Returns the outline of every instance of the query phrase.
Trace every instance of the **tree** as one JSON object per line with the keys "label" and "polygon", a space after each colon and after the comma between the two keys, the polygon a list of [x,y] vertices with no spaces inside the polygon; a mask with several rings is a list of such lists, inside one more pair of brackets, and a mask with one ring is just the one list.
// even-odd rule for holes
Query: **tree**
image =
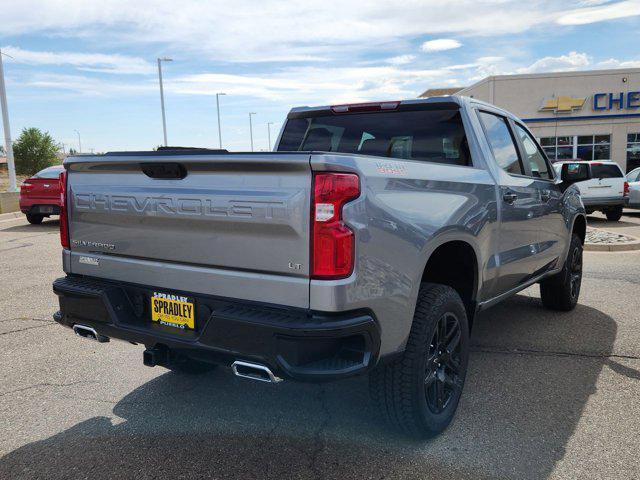
{"label": "tree", "polygon": [[16,168],[16,172],[21,175],[32,175],[49,166],[59,163],[57,156],[57,152],[59,147],[48,132],[43,132],[36,128],[32,127],[23,129],[19,137],[13,144],[13,148]]}

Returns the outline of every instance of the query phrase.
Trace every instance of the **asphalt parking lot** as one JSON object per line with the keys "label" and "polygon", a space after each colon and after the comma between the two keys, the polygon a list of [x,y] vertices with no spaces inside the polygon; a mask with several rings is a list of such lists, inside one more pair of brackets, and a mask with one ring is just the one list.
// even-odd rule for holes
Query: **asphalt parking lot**
{"label": "asphalt parking lot", "polygon": [[[368,398],[366,378],[319,385],[286,383],[276,386],[239,379],[222,370],[201,376],[183,376],[142,365],[142,347],[118,342],[99,344],[81,339],[50,320],[58,304],[50,283],[61,274],[57,221],[51,219],[36,227],[20,219],[0,223],[0,479],[38,478],[410,478],[640,478],[640,251],[619,253],[586,252],[581,302],[573,312],[562,314],[541,309],[536,286],[482,315],[476,323],[468,379],[456,419],[443,435],[429,442],[410,441],[388,429],[378,418]],[[617,229],[640,237],[640,215],[634,214],[612,226],[600,217],[589,218],[596,227]]]}

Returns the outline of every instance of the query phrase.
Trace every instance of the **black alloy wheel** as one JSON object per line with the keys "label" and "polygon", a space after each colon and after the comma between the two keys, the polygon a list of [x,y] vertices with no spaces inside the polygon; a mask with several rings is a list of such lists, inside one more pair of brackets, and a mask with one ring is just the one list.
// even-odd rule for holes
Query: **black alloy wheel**
{"label": "black alloy wheel", "polygon": [[461,335],[460,324],[456,316],[451,312],[447,312],[439,320],[435,327],[427,355],[424,380],[427,405],[432,412],[438,414],[444,411],[452,399],[463,386],[459,378],[461,362],[461,350],[460,345]]}

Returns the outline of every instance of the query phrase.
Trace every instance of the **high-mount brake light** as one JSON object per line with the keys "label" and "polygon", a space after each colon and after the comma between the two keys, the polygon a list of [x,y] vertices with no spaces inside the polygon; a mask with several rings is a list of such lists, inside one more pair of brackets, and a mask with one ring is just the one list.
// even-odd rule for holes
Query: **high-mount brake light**
{"label": "high-mount brake light", "polygon": [[360,103],[356,104],[344,104],[331,106],[331,111],[335,114],[356,113],[389,110],[393,110],[397,109],[400,103],[399,101],[390,101],[388,102]]}
{"label": "high-mount brake light", "polygon": [[355,174],[345,173],[322,172],[314,174],[313,180],[311,252],[312,256],[311,277],[317,279],[336,279],[349,277],[354,268],[355,250],[354,232],[343,222],[342,213],[342,208],[344,204],[358,197],[360,193],[359,177]]}
{"label": "high-mount brake light", "polygon": [[60,197],[60,214],[59,218],[60,230],[60,242],[62,247],[67,249],[70,248],[67,202],[67,171],[63,170],[59,175]]}

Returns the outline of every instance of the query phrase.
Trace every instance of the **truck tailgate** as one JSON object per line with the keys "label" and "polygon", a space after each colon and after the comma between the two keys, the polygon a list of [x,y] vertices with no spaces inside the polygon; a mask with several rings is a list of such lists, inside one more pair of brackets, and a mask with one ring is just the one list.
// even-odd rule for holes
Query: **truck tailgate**
{"label": "truck tailgate", "polygon": [[[203,293],[229,293],[227,289],[215,287],[232,273],[236,278],[244,272],[253,279],[268,275],[291,277],[308,283],[309,263],[309,238],[311,173],[308,154],[263,154],[167,155],[119,157],[77,157],[68,161],[69,226],[72,255],[81,253],[104,256],[106,268],[87,268],[97,276],[120,277],[114,270],[114,262],[122,258],[122,273],[131,272],[131,265],[139,262],[140,268],[158,265],[157,275],[167,274],[174,268],[192,267],[200,270],[210,268],[222,274],[209,276],[210,285],[202,285]],[[160,178],[177,169],[186,174],[183,178]],[[71,262],[72,272],[88,274],[79,263]],[[290,303],[303,305],[308,299],[308,286],[306,296]],[[251,292],[236,292],[243,298],[252,297]],[[172,288],[183,290],[181,282],[176,281]],[[147,283],[152,285],[156,278],[149,278]]]}

